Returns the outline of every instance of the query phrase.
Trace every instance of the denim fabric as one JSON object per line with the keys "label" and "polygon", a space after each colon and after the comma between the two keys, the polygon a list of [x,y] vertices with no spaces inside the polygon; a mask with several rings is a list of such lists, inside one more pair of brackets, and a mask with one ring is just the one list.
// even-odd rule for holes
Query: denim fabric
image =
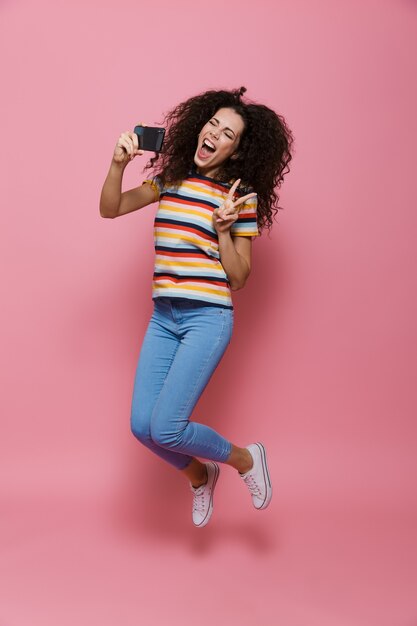
{"label": "denim fabric", "polygon": [[231,340],[233,328],[233,309],[215,306],[183,298],[158,297],[154,299],[154,310],[146,331],[140,353],[136,374],[132,401],[131,424],[133,434],[147,447],[163,459],[179,469],[184,469],[194,456],[216,461],[224,462],[230,455],[232,444],[208,426],[189,421],[192,412]]}

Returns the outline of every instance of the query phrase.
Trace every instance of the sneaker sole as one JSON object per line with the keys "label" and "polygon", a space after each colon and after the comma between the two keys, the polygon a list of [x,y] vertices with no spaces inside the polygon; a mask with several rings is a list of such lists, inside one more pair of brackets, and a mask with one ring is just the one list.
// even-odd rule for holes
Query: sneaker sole
{"label": "sneaker sole", "polygon": [[254,507],[258,510],[261,510],[266,508],[269,504],[271,500],[272,496],[272,486],[269,473],[266,456],[266,451],[262,443],[256,443],[261,455],[262,465],[263,474],[266,487],[266,493],[265,498],[261,506]]}
{"label": "sneaker sole", "polygon": [[213,502],[214,490],[219,476],[220,470],[218,465],[214,462],[212,462],[214,466],[214,475],[211,489],[211,493],[208,511],[205,517],[200,524],[195,524],[196,528],[201,528],[205,526],[209,521],[211,517],[213,510]]}

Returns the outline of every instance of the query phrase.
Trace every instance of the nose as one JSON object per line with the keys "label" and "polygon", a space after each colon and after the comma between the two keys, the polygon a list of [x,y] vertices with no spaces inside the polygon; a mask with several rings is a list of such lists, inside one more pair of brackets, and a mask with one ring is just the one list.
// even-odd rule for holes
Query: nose
{"label": "nose", "polygon": [[210,130],[210,134],[217,139],[218,139],[219,135],[219,130],[216,128],[214,128]]}

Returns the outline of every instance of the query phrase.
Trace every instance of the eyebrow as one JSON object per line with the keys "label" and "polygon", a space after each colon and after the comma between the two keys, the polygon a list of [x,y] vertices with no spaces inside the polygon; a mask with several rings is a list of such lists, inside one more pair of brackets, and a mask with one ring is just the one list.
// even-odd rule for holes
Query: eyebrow
{"label": "eyebrow", "polygon": [[[225,130],[228,130],[233,133],[236,138],[236,134],[235,131],[234,131],[230,128],[229,127],[225,127]],[[211,119],[213,119],[219,124],[220,124],[219,120],[213,116],[213,118]]]}

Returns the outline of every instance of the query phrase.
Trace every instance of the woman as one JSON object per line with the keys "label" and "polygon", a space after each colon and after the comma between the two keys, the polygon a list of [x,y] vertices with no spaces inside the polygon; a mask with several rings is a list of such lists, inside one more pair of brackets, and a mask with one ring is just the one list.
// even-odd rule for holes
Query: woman
{"label": "woman", "polygon": [[143,151],[139,149],[136,134],[127,131],[119,137],[100,199],[100,215],[106,218],[118,217],[159,201],[154,227],[155,261],[152,290],[154,309],[141,348],[133,392],[131,422],[132,432],[144,445],[183,473],[189,481],[193,496],[193,522],[198,528],[208,524],[213,508],[213,494],[219,474],[218,462],[226,463],[236,469],[249,489],[254,507],[259,510],[266,508],[271,500],[272,489],[264,446],[258,442],[239,448],[207,426],[190,421],[193,409],[221,359],[231,339],[233,326],[233,308],[230,291],[243,288],[250,272],[252,238],[258,236],[263,228],[272,226],[272,212],[279,210],[276,189],[281,183],[291,156],[292,135],[283,118],[267,107],[243,100],[244,87],[235,91],[208,91],[179,104],[165,118],[166,135],[163,151],[151,159],[146,167],[154,174],[137,188],[121,193],[122,176],[126,165]]}

